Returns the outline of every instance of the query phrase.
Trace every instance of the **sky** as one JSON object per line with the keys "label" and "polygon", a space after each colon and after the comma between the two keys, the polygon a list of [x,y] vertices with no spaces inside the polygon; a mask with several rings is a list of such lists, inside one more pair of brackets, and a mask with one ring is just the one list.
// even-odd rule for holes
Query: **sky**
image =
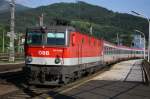
{"label": "sky", "polygon": [[[84,1],[88,3],[100,6],[106,8],[115,12],[119,12],[132,14],[131,11],[135,11],[143,15],[150,17],[150,0],[81,0],[79,1]],[[64,2],[75,2],[79,0],[16,0],[17,3],[30,7],[34,7],[33,8],[44,5],[48,5],[53,3]]]}

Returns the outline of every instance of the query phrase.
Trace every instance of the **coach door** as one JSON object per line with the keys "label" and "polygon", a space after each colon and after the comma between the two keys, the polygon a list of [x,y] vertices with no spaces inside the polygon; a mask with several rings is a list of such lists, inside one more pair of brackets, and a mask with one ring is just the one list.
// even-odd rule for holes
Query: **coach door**
{"label": "coach door", "polygon": [[83,47],[84,39],[82,37],[82,39],[78,45],[78,63],[81,64],[83,63],[83,54],[82,56],[83,52]]}
{"label": "coach door", "polygon": [[78,45],[78,64],[82,64],[82,47],[81,43],[79,44]]}

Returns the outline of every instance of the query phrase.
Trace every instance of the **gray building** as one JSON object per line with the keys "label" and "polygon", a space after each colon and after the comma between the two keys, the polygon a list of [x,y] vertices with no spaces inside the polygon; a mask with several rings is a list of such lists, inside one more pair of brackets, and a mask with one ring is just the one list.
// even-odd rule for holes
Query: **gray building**
{"label": "gray building", "polygon": [[135,32],[133,36],[132,47],[137,48],[144,48],[144,37],[142,37],[142,35],[138,33]]}

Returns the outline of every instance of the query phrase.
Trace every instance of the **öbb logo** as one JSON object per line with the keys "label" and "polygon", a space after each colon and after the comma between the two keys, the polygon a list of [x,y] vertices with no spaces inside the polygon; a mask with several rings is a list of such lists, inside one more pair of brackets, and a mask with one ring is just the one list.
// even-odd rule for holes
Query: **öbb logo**
{"label": "\u00f6bb logo", "polygon": [[41,55],[50,55],[49,51],[38,51],[38,54]]}

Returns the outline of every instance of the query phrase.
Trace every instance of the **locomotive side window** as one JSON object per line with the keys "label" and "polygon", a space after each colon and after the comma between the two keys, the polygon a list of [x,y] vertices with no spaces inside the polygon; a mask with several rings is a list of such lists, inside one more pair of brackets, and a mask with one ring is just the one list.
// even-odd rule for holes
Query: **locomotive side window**
{"label": "locomotive side window", "polygon": [[94,41],[94,46],[96,46],[96,41]]}
{"label": "locomotive side window", "polygon": [[88,41],[90,46],[91,43],[90,39],[90,37]]}
{"label": "locomotive side window", "polygon": [[84,38],[82,38],[82,44],[84,44]]}
{"label": "locomotive side window", "polygon": [[63,33],[47,33],[47,45],[65,45],[65,34]]}

